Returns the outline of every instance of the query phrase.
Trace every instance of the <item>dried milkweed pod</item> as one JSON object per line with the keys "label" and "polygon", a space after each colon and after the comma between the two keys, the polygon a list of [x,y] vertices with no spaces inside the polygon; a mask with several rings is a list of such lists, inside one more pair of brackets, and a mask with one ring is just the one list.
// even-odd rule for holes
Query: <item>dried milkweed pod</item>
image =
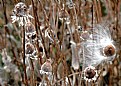
{"label": "dried milkweed pod", "polygon": [[47,75],[48,78],[51,82],[52,78],[52,60],[51,59],[47,59],[45,63],[43,64],[42,64],[40,72],[40,74],[45,75]]}
{"label": "dried milkweed pod", "polygon": [[35,46],[30,43],[26,43],[25,46],[25,54],[28,58],[29,57],[33,59],[37,59],[37,54],[36,56],[37,52],[37,49],[34,47]]}
{"label": "dried milkweed pod", "polygon": [[66,4],[70,10],[71,9],[74,8],[74,4],[75,5],[72,0],[70,0],[66,2]]}
{"label": "dried milkweed pod", "polygon": [[34,46],[32,44],[28,43],[26,45],[25,52],[26,50],[26,54],[32,54],[34,51]]}
{"label": "dried milkweed pod", "polygon": [[18,2],[20,3],[16,4],[13,10],[13,14],[19,17],[21,17],[26,16],[27,12],[27,8],[28,9],[26,5],[22,2]]}
{"label": "dried milkweed pod", "polygon": [[36,32],[35,26],[30,22],[27,22],[25,26],[26,35],[27,34],[31,34],[35,32]]}
{"label": "dried milkweed pod", "polygon": [[11,58],[7,53],[6,47],[5,49],[3,49],[1,54],[2,56],[2,60],[4,64],[4,65],[8,65],[12,60]]}
{"label": "dried milkweed pod", "polygon": [[114,46],[115,45],[107,45],[104,49],[103,47],[103,52],[105,56],[111,56],[115,55],[116,50]]}
{"label": "dried milkweed pod", "polygon": [[89,66],[85,68],[84,73],[84,78],[86,81],[90,81],[89,82],[94,80],[95,81],[96,80],[98,76],[97,71],[95,68],[96,67],[90,66]]}
{"label": "dried milkweed pod", "polygon": [[31,22],[27,22],[25,26],[25,34],[27,39],[29,39],[29,41],[34,42],[37,40],[37,35],[35,27]]}
{"label": "dried milkweed pod", "polygon": [[52,72],[52,67],[51,63],[52,65],[52,60],[51,59],[47,59],[45,63],[41,66],[41,70],[43,70],[45,72]]}
{"label": "dried milkweed pod", "polygon": [[63,21],[63,20],[67,20],[69,17],[69,15],[67,11],[65,10],[64,9],[65,5],[63,3],[63,7],[59,13],[59,19]]}
{"label": "dried milkweed pod", "polygon": [[98,24],[99,25],[95,25],[92,30],[92,33],[88,36],[90,37],[85,40],[87,41],[82,42],[83,48],[84,48],[83,51],[83,56],[85,59],[84,61],[83,59],[84,65],[84,66],[93,65],[95,67],[102,63],[102,62],[107,61],[107,62],[112,61],[115,57],[116,53],[116,49],[113,43],[113,40],[111,38],[111,34],[108,27],[106,26],[105,26]]}
{"label": "dried milkweed pod", "polygon": [[18,2],[20,3],[16,4],[13,10],[13,15],[11,16],[12,20],[12,24],[13,23],[17,21],[19,24],[19,26],[23,26],[25,24],[29,21],[29,18],[33,18],[29,13],[29,9],[28,11],[29,8],[22,2]]}

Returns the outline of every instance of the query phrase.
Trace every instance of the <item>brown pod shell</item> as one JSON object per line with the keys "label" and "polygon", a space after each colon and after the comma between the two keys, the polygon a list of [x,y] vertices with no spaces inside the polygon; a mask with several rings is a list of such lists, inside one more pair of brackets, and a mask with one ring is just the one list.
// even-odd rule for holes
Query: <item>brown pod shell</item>
{"label": "brown pod shell", "polygon": [[94,69],[89,69],[91,68],[87,69],[85,75],[86,73],[86,78],[91,79],[95,76],[96,73]]}
{"label": "brown pod shell", "polygon": [[103,50],[105,56],[111,56],[115,55],[115,53],[116,51],[114,46],[112,45],[107,45]]}

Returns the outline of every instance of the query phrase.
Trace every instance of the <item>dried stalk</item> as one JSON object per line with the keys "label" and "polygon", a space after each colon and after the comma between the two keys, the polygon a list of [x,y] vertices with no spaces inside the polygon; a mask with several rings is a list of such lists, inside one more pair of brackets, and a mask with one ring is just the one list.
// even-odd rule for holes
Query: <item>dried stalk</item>
{"label": "dried stalk", "polygon": [[25,52],[25,29],[23,25],[22,32],[22,37],[23,35],[22,39],[23,37],[22,44],[23,45],[22,50],[23,62],[24,75],[24,81],[26,86],[28,86],[28,82],[27,77],[26,70],[25,57],[26,59]]}

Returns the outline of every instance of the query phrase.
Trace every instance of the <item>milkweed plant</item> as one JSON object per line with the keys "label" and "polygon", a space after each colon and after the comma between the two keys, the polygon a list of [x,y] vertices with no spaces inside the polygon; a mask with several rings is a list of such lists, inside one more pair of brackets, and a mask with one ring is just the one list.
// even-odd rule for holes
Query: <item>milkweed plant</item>
{"label": "milkweed plant", "polygon": [[[0,55],[2,66],[0,66],[0,86],[109,86],[120,86],[121,78],[118,78],[116,85],[113,80],[113,76],[117,77],[121,75],[119,70],[121,69],[120,62],[120,48],[121,40],[117,41],[120,39],[121,34],[119,30],[121,21],[120,20],[120,11],[121,1],[117,0],[113,2],[109,0],[108,1],[100,0],[56,0],[31,0],[29,1],[25,0],[18,2],[19,0],[14,1],[10,0],[14,3],[14,6],[11,10],[11,16],[6,16],[7,12],[6,10],[7,2],[2,1],[4,12],[4,17],[7,21],[5,25],[4,32],[5,32],[3,36],[0,35],[0,40],[2,40],[1,37],[3,37],[6,43],[4,48],[0,49],[1,54]],[[19,37],[19,41],[11,34],[14,33]],[[6,18],[10,17],[10,21]]]}

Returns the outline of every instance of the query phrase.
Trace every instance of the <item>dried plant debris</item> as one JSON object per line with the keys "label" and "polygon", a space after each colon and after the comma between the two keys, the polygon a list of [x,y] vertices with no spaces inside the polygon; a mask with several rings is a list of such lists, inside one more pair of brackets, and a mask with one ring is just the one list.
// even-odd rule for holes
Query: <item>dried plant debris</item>
{"label": "dried plant debris", "polygon": [[116,48],[114,44],[114,42],[111,38],[111,33],[110,35],[109,28],[105,26],[104,26],[97,24],[99,25],[96,25],[93,29],[92,27],[92,32],[87,40],[83,42],[82,43],[84,49],[83,49],[84,51],[83,52],[85,60],[84,61],[85,66],[87,66],[91,65],[96,67],[97,66],[103,62],[106,61],[111,61],[115,58],[116,54]]}
{"label": "dried plant debris", "polygon": [[61,86],[120,86],[121,78],[120,79],[121,73],[121,30],[120,32],[121,24],[121,0],[1,0],[0,3],[0,64],[0,86]]}
{"label": "dried plant debris", "polygon": [[29,20],[29,18],[33,18],[29,13],[29,8],[27,8],[27,6],[22,2],[18,2],[20,3],[16,4],[13,10],[13,15],[11,16],[12,20],[12,24],[13,23],[17,21],[19,24],[19,26],[22,26],[26,24]]}

